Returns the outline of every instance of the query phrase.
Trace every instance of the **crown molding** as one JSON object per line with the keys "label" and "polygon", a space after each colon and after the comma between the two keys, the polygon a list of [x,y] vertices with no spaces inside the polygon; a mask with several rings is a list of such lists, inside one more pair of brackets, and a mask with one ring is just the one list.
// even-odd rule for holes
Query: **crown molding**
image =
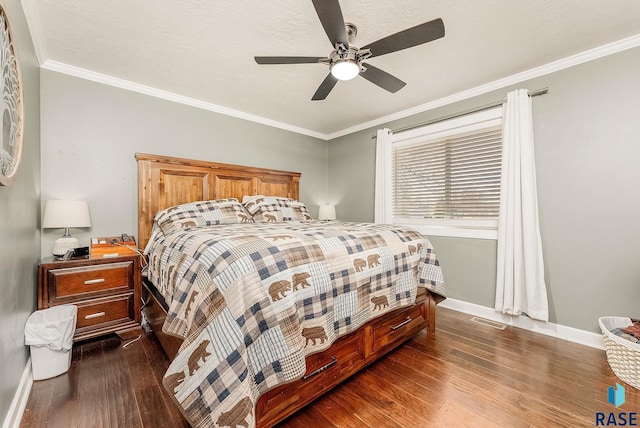
{"label": "crown molding", "polygon": [[640,34],[614,42],[541,66],[501,79],[424,104],[347,128],[327,135],[327,139],[330,140],[384,124],[413,115],[480,95],[515,84],[568,68],[626,50],[640,46]]}
{"label": "crown molding", "polygon": [[36,53],[41,68],[116,87],[199,108],[276,128],[324,140],[330,140],[443,106],[551,73],[635,47],[640,46],[640,34],[617,41],[538,67],[439,99],[328,134],[315,131],[233,109],[166,91],[48,59],[41,22],[34,0],[21,0]]}
{"label": "crown molding", "polygon": [[78,67],[55,61],[47,60],[40,68],[57,72],[127,90],[175,102],[245,120],[292,132],[309,136],[320,139],[326,140],[326,134],[324,134],[274,120],[236,110],[171,92],[140,84]]}

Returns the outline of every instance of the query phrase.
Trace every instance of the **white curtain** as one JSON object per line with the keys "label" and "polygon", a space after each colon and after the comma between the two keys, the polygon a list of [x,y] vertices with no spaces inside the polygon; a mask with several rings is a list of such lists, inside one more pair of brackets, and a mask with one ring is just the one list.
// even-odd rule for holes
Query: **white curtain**
{"label": "white curtain", "polygon": [[391,199],[391,158],[392,130],[385,128],[377,131],[376,158],[375,188],[374,201],[375,208],[374,213],[374,219],[375,223],[390,223],[392,218]]}
{"label": "white curtain", "polygon": [[513,315],[527,314],[531,318],[548,321],[548,306],[538,214],[531,99],[524,88],[509,93],[504,107],[503,130],[503,144],[500,213],[498,228],[497,279],[495,311]]}

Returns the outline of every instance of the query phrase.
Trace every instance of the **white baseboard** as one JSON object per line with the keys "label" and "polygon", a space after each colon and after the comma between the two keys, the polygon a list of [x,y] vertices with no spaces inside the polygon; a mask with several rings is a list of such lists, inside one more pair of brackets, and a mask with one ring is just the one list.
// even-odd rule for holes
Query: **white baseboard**
{"label": "white baseboard", "polygon": [[2,426],[4,428],[19,428],[33,382],[31,359],[29,357],[15,395],[6,417]]}
{"label": "white baseboard", "polygon": [[542,334],[562,339],[576,343],[599,349],[604,349],[603,336],[599,334],[553,323],[534,320],[526,316],[513,316],[497,312],[494,308],[487,307],[454,299],[448,298],[439,304],[439,306],[509,325]]}

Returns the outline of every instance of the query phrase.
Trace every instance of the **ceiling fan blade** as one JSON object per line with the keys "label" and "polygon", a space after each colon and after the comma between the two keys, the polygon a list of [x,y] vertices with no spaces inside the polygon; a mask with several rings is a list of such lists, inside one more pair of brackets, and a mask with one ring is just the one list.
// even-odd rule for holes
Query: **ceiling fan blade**
{"label": "ceiling fan blade", "polygon": [[336,84],[338,80],[330,72],[323,81],[315,93],[312,98],[313,101],[320,100],[324,100],[328,95]]}
{"label": "ceiling fan blade", "polygon": [[362,63],[367,69],[359,74],[366,79],[380,87],[392,93],[396,92],[403,88],[407,84],[390,74],[378,68],[366,63]]}
{"label": "ceiling fan blade", "polygon": [[312,0],[317,14],[333,47],[338,43],[342,43],[345,47],[349,47],[348,37],[346,32],[344,20],[338,0]]}
{"label": "ceiling fan blade", "polygon": [[444,37],[445,33],[443,20],[439,18],[434,20],[418,25],[391,35],[365,46],[360,49],[370,49],[372,54],[371,57],[379,56],[416,46],[422,44]]}
{"label": "ceiling fan blade", "polygon": [[313,63],[317,63],[324,57],[306,57],[284,56],[255,56],[254,58],[257,63],[262,65],[269,64],[294,64]]}

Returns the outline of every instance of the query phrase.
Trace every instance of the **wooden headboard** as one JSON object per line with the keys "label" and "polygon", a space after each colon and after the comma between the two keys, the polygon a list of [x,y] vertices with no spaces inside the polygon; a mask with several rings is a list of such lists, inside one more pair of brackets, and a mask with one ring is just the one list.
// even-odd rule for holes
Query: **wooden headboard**
{"label": "wooden headboard", "polygon": [[150,235],[155,214],[160,210],[183,203],[204,200],[236,198],[241,201],[243,196],[260,194],[264,195],[288,197],[299,200],[299,185],[301,173],[195,160],[139,153],[135,153],[138,166],[138,231],[140,248],[145,248]]}

